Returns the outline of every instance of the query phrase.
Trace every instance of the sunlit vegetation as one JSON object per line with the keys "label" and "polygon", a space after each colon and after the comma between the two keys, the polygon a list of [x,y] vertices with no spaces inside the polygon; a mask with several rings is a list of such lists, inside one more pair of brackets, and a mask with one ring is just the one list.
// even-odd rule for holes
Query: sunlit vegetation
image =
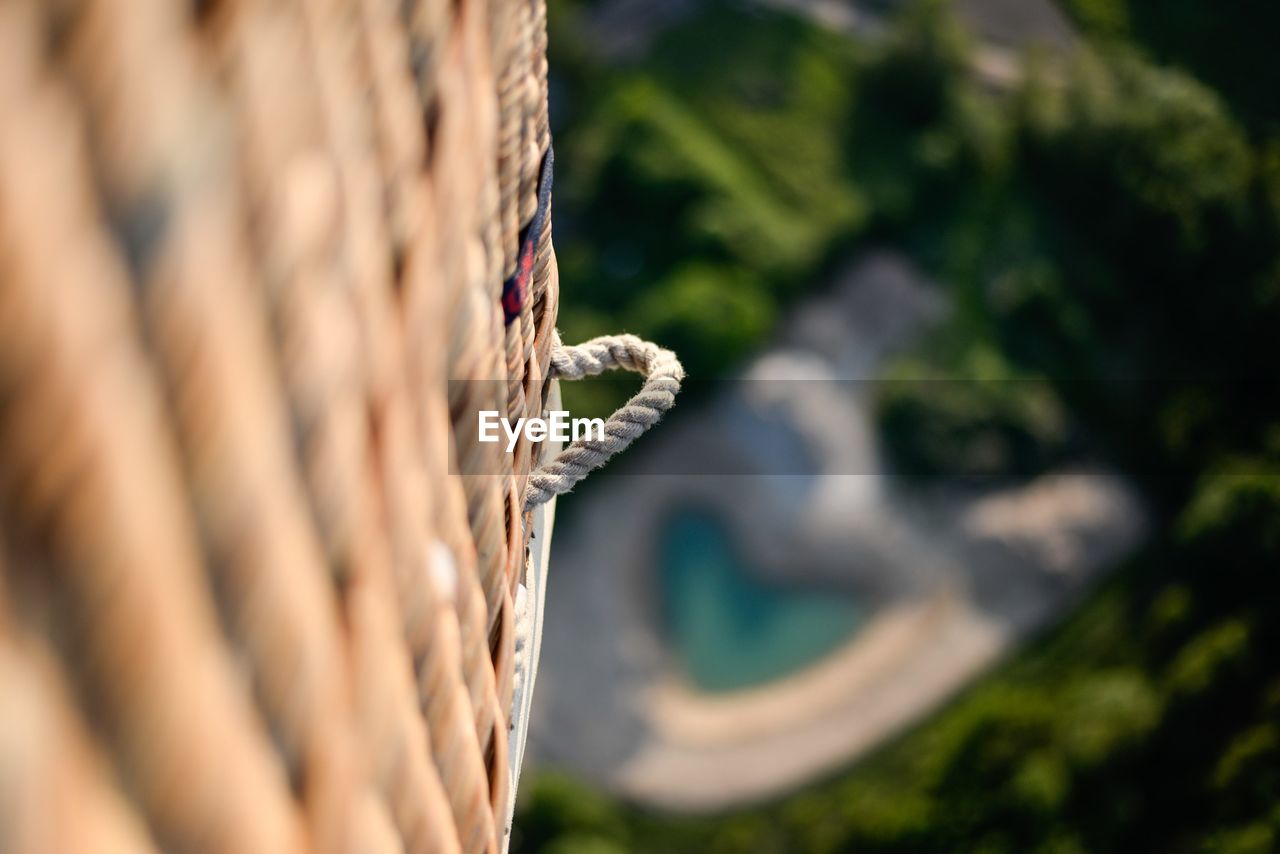
{"label": "sunlit vegetation", "polygon": [[[892,246],[908,254],[947,287],[954,309],[944,326],[893,369],[893,377],[962,377],[942,395],[913,382],[887,384],[880,410],[890,449],[902,467],[933,475],[971,472],[1022,479],[1071,459],[1081,434],[1144,489],[1156,516],[1154,539],[1072,615],[926,722],[839,776],[758,809],[700,820],[647,815],[560,778],[546,778],[526,793],[514,848],[529,851],[1271,851],[1280,848],[1280,466],[1280,333],[1280,84],[1271,51],[1278,26],[1266,4],[1073,0],[1065,4],[1086,34],[1071,58],[1032,57],[1024,84],[996,92],[970,73],[967,38],[932,2],[917,6],[881,44],[854,44],[795,19],[713,2],[668,33],[641,62],[614,67],[592,59],[572,41],[572,2],[555,6],[553,42],[566,110],[557,138],[557,222],[567,338],[626,328],[678,348],[695,376],[725,374],[765,341],[780,312],[861,247]],[[621,391],[597,385],[595,405],[605,406]]]}

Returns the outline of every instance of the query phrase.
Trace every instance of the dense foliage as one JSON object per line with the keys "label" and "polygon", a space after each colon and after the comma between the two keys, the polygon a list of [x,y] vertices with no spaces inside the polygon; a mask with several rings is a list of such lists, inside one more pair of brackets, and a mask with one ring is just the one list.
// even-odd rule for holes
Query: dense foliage
{"label": "dense foliage", "polygon": [[1071,58],[1031,58],[1027,80],[1011,92],[995,92],[970,73],[966,38],[932,2],[915,6],[884,44],[857,46],[795,19],[710,3],[632,65],[607,66],[574,47],[568,21],[578,7],[560,4],[554,36],[568,112],[559,131],[557,218],[568,338],[626,326],[678,347],[696,376],[725,372],[766,337],[780,309],[861,245],[893,245],[908,253],[950,290],[956,310],[944,328],[893,370],[898,377],[958,376],[978,380],[922,395],[920,383],[889,384],[880,408],[893,454],[910,470],[1027,476],[1069,457],[1081,432],[1104,439],[1108,456],[1143,486],[1158,516],[1154,540],[1068,620],[977,684],[944,711],[844,774],[759,809],[706,820],[643,815],[556,777],[542,780],[525,797],[516,849],[558,851],[1270,851],[1280,848],[1280,583],[1280,397],[1271,378],[1280,353],[1280,91],[1264,4],[1072,0],[1068,5],[1090,38]]}

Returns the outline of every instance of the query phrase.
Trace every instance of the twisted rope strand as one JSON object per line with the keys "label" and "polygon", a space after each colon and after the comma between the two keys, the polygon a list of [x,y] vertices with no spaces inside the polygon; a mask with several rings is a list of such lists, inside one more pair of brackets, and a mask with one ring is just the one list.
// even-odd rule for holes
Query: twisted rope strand
{"label": "twisted rope strand", "polygon": [[601,336],[576,346],[562,346],[557,339],[552,346],[550,375],[566,380],[577,380],[619,367],[642,374],[646,379],[643,388],[605,422],[603,440],[575,440],[554,459],[531,474],[525,496],[525,511],[530,510],[571,489],[592,471],[599,468],[660,420],[673,405],[685,373],[674,353],[632,335]]}

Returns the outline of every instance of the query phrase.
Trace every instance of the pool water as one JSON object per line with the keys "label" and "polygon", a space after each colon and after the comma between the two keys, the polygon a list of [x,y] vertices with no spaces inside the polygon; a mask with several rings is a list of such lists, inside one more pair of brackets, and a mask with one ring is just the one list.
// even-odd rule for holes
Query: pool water
{"label": "pool water", "polygon": [[693,684],[708,692],[726,692],[761,685],[812,664],[848,640],[863,623],[863,614],[857,603],[847,596],[824,591],[806,590],[760,580],[750,572],[725,523],[706,511],[684,512],[672,517],[661,540],[661,598],[664,623],[670,644]]}

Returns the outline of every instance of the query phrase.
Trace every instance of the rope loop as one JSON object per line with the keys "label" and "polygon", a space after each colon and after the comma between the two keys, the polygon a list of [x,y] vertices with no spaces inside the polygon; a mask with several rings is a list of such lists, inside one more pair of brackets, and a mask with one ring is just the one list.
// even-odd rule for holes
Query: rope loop
{"label": "rope loop", "polygon": [[557,335],[552,347],[550,375],[567,381],[600,374],[612,368],[621,368],[639,373],[646,378],[641,390],[606,420],[603,439],[580,439],[573,442],[548,463],[531,473],[525,496],[525,511],[530,510],[571,489],[591,472],[599,468],[660,420],[673,405],[684,376],[684,370],[674,353],[630,334],[597,337],[576,346],[562,346]]}

